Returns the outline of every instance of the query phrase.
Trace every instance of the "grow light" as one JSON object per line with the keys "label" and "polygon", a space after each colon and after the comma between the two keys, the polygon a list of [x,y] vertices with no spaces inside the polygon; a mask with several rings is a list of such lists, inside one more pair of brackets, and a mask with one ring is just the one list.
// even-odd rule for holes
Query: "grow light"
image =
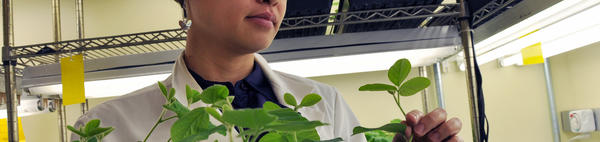
{"label": "grow light", "polygon": [[[542,42],[544,53],[547,57],[555,55],[559,53],[557,48],[571,47],[576,45],[557,41],[558,40],[569,38],[570,36],[577,37],[581,34],[586,35],[587,33],[578,33],[583,30],[587,30],[599,24],[599,19],[595,18],[593,13],[599,13],[597,5],[600,1],[596,0],[570,0],[559,2],[551,7],[540,12],[531,17],[500,32],[476,44],[475,47],[479,47],[477,50],[479,56],[477,58],[480,65],[484,64],[499,58],[517,53],[523,48],[538,42]],[[505,58],[512,61],[515,58]],[[571,41],[580,41],[580,39]],[[584,42],[588,43],[589,41]]]}
{"label": "grow light", "polygon": [[269,63],[272,69],[304,77],[309,77],[331,75],[364,72],[386,70],[397,60],[401,58],[406,58],[410,60],[415,67],[433,64],[437,61],[437,57],[446,57],[454,51],[454,47],[441,47],[439,48],[421,49],[417,50],[399,51],[385,52],[343,56],[309,59],[280,62]]}
{"label": "grow light", "polygon": [[[505,52],[514,53],[516,49],[517,51],[531,43],[538,41],[542,41],[542,51],[544,58],[550,57],[588,45],[600,41],[597,35],[600,31],[600,19],[596,18],[589,18],[596,16],[600,11],[600,4],[573,16],[564,19],[539,31],[517,41],[508,44],[502,47]],[[501,62],[503,66],[507,66],[517,64],[522,64],[522,59],[520,61],[521,53],[516,54],[504,59]]]}

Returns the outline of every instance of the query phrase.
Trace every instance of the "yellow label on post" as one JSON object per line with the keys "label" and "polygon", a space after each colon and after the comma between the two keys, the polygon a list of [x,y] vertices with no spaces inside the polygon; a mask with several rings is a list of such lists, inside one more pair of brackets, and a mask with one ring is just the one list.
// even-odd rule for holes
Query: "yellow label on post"
{"label": "yellow label on post", "polygon": [[531,45],[522,49],[521,48],[521,52],[523,60],[523,65],[527,65],[534,64],[544,63],[544,58],[542,52],[541,46],[541,42],[538,42],[538,43]]}
{"label": "yellow label on post", "polygon": [[85,101],[84,75],[84,70],[83,57],[81,54],[70,57],[61,58],[61,65],[62,81],[63,105],[77,104],[84,103]]}
{"label": "yellow label on post", "polygon": [[[6,118],[4,119],[0,119],[0,141],[5,142],[9,141],[8,140],[8,131],[7,120]],[[19,142],[25,142],[25,137],[24,132],[22,126],[21,119],[19,116],[18,121],[18,125],[19,131],[18,129],[19,137]]]}

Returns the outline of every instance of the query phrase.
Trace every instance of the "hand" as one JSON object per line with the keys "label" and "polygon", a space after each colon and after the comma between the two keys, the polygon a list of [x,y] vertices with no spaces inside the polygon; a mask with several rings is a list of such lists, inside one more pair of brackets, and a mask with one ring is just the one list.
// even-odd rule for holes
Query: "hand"
{"label": "hand", "polygon": [[[457,118],[453,118],[446,121],[447,114],[445,110],[438,108],[426,115],[421,112],[417,110],[413,110],[406,115],[407,120],[403,122],[408,126],[405,133],[408,139],[413,133],[414,135],[413,141],[418,142],[462,142],[463,140],[459,137],[457,135],[460,130],[462,126],[462,122]],[[403,135],[397,134],[394,138],[394,142],[399,142],[403,139]]]}

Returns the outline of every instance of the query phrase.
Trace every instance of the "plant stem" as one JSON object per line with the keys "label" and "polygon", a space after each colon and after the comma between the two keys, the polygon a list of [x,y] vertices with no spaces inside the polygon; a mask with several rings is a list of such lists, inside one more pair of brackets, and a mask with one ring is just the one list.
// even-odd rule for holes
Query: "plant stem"
{"label": "plant stem", "polygon": [[165,119],[161,120],[161,123],[166,121],[177,117],[176,115],[174,116],[172,116]]}
{"label": "plant stem", "polygon": [[251,137],[250,142],[256,142],[258,135],[259,134],[254,134],[249,137]]}
{"label": "plant stem", "polygon": [[397,97],[396,95],[392,95],[394,98],[396,104],[401,111],[403,115],[405,118],[406,120],[406,114],[402,107],[401,106],[399,100],[399,96]]}
{"label": "plant stem", "polygon": [[412,141],[414,135],[411,135],[409,139],[409,142],[413,142]]}
{"label": "plant stem", "polygon": [[233,128],[232,127],[228,127],[227,130],[227,134],[229,137],[229,142],[233,142],[233,135],[232,130]]}
{"label": "plant stem", "polygon": [[293,137],[293,142],[297,142],[298,140],[297,141],[297,136],[296,132],[294,132],[292,133]]}
{"label": "plant stem", "polygon": [[153,132],[158,125],[159,123],[163,123],[160,121],[162,121],[162,117],[165,115],[166,111],[164,108],[163,108],[161,113],[157,121],[151,129],[150,131],[145,138],[143,142],[146,142],[149,137]]}

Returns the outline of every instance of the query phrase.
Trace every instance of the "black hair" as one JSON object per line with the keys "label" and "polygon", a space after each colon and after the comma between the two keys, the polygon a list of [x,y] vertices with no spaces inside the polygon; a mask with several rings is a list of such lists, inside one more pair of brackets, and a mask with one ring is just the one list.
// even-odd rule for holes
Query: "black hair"
{"label": "black hair", "polygon": [[183,8],[185,8],[185,5],[184,0],[173,0],[176,2]]}
{"label": "black hair", "polygon": [[185,0],[173,0],[176,2],[180,5],[183,10],[183,13],[184,17],[187,17],[187,14],[185,10]]}

